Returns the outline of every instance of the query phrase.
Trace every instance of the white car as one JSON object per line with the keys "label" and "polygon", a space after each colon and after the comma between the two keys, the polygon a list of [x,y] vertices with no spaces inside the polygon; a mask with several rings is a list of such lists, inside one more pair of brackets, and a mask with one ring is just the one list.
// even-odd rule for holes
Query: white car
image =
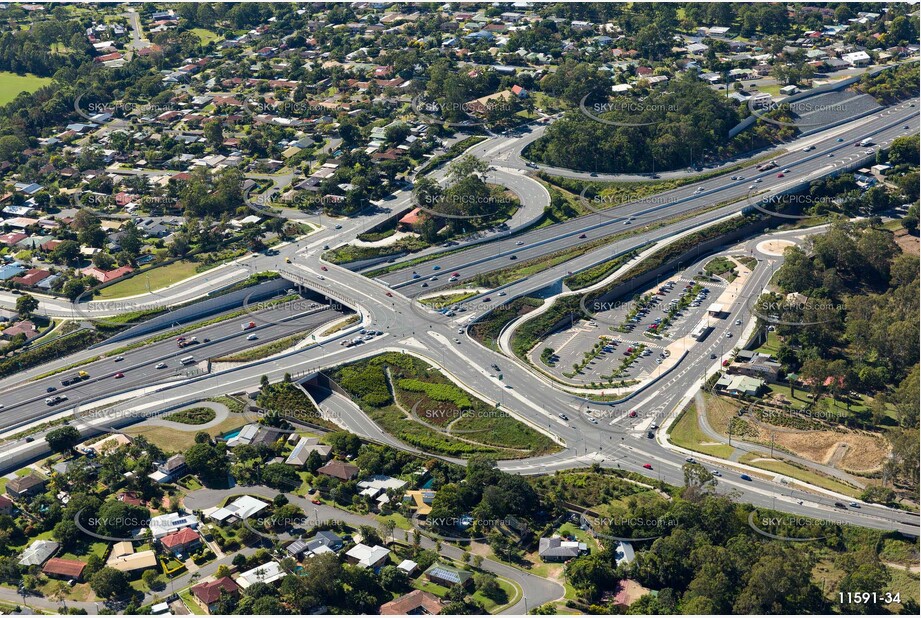
{"label": "white car", "polygon": [[506,292],[502,291],[500,291],[497,295],[500,297],[506,296],[507,294]]}
{"label": "white car", "polygon": [[163,369],[167,367],[167,364],[164,362],[160,362],[162,363],[158,363],[155,367],[157,369]]}
{"label": "white car", "polygon": [[727,339],[732,337],[733,336],[731,332],[727,332],[725,336]]}
{"label": "white car", "polygon": [[253,341],[258,339],[258,338],[255,334],[251,334],[245,338],[249,341]]}
{"label": "white car", "polygon": [[521,246],[525,244],[524,242],[519,240],[519,241],[516,242],[516,246]]}
{"label": "white car", "polygon": [[735,325],[740,326],[742,325],[742,320],[738,319],[735,321]]}

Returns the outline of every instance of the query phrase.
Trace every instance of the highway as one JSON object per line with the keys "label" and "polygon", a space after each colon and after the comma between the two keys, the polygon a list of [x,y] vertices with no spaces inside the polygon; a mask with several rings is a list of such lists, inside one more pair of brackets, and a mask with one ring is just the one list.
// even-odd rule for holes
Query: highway
{"label": "highway", "polygon": [[[509,358],[485,348],[466,338],[455,344],[457,323],[437,314],[422,312],[409,296],[421,292],[421,287],[410,278],[407,285],[391,291],[389,283],[405,283],[407,279],[376,281],[321,261],[324,243],[352,238],[360,228],[383,215],[379,214],[361,221],[343,222],[341,230],[326,229],[300,242],[280,247],[279,257],[254,256],[246,261],[252,270],[278,268],[288,277],[320,290],[331,289],[351,306],[360,308],[366,325],[384,330],[387,334],[359,347],[311,346],[282,359],[264,361],[167,385],[156,393],[140,393],[130,401],[133,411],[158,410],[253,387],[264,374],[274,381],[289,373],[307,377],[316,371],[387,350],[408,351],[428,359],[488,403],[500,402],[509,413],[549,434],[567,447],[562,452],[545,457],[501,463],[502,469],[521,474],[536,474],[598,463],[645,474],[680,486],[683,482],[684,454],[660,441],[638,436],[631,428],[607,423],[592,425],[580,416],[582,398],[567,394]],[[720,488],[739,490],[741,499],[763,507],[778,506],[787,511],[815,517],[834,515],[848,522],[882,529],[917,530],[917,516],[869,505],[858,511],[833,509],[834,496],[800,492],[770,479],[756,477],[750,483],[726,476],[720,483]],[[866,127],[844,128],[844,142],[820,134],[817,148],[807,153],[798,149],[778,159],[780,169],[795,167],[792,183],[839,170],[854,153],[853,140],[871,135],[881,143],[903,133],[902,124],[918,128],[917,110],[901,105],[896,111],[866,120]],[[547,254],[561,239],[567,247],[579,244],[578,235],[596,224],[588,239],[600,237],[600,229],[632,230],[607,214],[597,214],[525,234],[528,240],[519,253],[520,260]],[[645,393],[636,401],[664,419],[673,414],[695,392],[702,375],[700,357],[691,355],[664,385]],[[455,268],[465,277],[509,264],[507,245],[516,239],[482,245],[424,265],[441,265],[439,286]],[[731,183],[720,177],[699,184],[704,189],[694,198],[695,184],[676,191],[668,200],[692,198],[655,212],[656,218],[691,208],[700,199],[706,204],[735,198],[737,209],[755,175],[744,169],[745,182]],[[0,467],[6,469],[44,449],[42,442],[7,444]],[[568,263],[545,269],[538,277],[522,283],[516,294],[545,285],[544,281],[561,278],[572,265]],[[768,278],[768,271],[759,271],[745,294],[755,294]],[[506,378],[500,382],[487,367],[498,362]],[[561,411],[573,416],[582,420],[566,423],[557,416]],[[216,277],[235,270],[238,266],[213,271]],[[169,293],[184,293],[184,284],[177,284]],[[293,264],[278,266],[279,260],[289,256]],[[643,243],[643,235],[630,238],[634,245]],[[712,217],[725,216],[727,212],[713,211]],[[697,355],[707,354],[706,346],[700,346]],[[624,409],[613,406],[612,418]],[[764,182],[766,188],[780,188],[776,184]]]}
{"label": "highway", "polygon": [[[743,203],[752,191],[778,191],[837,171],[848,164],[848,158],[866,150],[852,145],[865,138],[873,138],[877,147],[901,135],[916,133],[918,129],[918,108],[905,103],[891,113],[883,112],[834,130],[832,138],[821,134],[787,144],[788,153],[776,156],[777,168],[760,173],[753,166],[731,173],[744,179],[733,181],[721,176],[614,207],[608,211],[595,213],[459,252],[379,276],[380,280],[410,297],[448,285],[449,273],[458,272],[465,279],[559,251],[566,250],[604,236],[633,231],[634,246],[642,244],[657,232],[642,233],[643,229],[653,221],[666,219],[728,202]],[[715,209],[704,216],[714,221],[728,213],[728,209]],[[776,175],[789,168],[782,181]],[[802,150],[810,146],[814,148],[806,152]],[[413,270],[420,276],[414,280]],[[435,275],[438,281],[429,281]]]}
{"label": "highway", "polygon": [[[173,337],[114,354],[109,351],[105,358],[47,377],[19,384],[2,392],[4,407],[0,414],[0,431],[7,432],[82,401],[100,398],[122,392],[183,379],[200,370],[199,364],[207,359],[225,356],[299,332],[306,333],[343,315],[341,311],[331,310],[329,306],[301,299],[273,309],[254,310],[250,313],[187,332],[182,335],[187,338],[195,336],[198,342],[181,349]],[[89,374],[89,378],[68,386],[62,385],[62,379],[71,377],[81,370]],[[66,396],[67,400],[52,406],[46,405],[45,399],[54,396]],[[195,364],[181,365],[180,358],[195,357]],[[243,331],[241,325],[255,321],[256,327]],[[48,372],[52,367],[42,367]]]}

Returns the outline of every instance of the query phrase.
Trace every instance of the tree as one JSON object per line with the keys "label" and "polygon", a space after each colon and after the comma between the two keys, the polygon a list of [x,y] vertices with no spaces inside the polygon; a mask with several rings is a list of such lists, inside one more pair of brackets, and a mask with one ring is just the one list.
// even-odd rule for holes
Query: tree
{"label": "tree", "polygon": [[46,434],[45,439],[52,451],[59,453],[65,453],[70,451],[81,440],[81,436],[78,430],[70,424],[57,429],[55,429]]}
{"label": "tree", "polygon": [[186,451],[186,464],[193,473],[198,475],[206,484],[213,484],[223,482],[227,477],[229,470],[229,462],[223,449],[209,443],[197,443]]}
{"label": "tree", "polygon": [[80,245],[76,241],[70,240],[65,240],[52,250],[50,255],[52,262],[59,264],[70,264],[76,261],[80,255]]}
{"label": "tree", "polygon": [[80,532],[75,523],[72,519],[64,519],[56,524],[52,531],[52,536],[66,549],[72,547],[80,537]]}
{"label": "tree", "polygon": [[381,569],[380,574],[381,585],[389,591],[398,592],[406,589],[408,585],[408,579],[406,573],[393,565],[387,565]]}
{"label": "tree", "polygon": [[277,489],[292,491],[298,487],[301,483],[300,477],[295,469],[291,466],[281,463],[273,463],[264,467],[262,474],[262,482],[270,487]]}
{"label": "tree", "polygon": [[125,536],[133,530],[145,527],[150,517],[148,509],[111,498],[105,502],[98,510],[97,518],[99,522],[99,531],[104,534],[115,536]]}
{"label": "tree", "polygon": [[123,596],[127,593],[133,590],[130,585],[129,579],[125,573],[110,567],[104,567],[92,576],[90,580],[90,586],[97,596],[107,599],[112,599]]}
{"label": "tree", "polygon": [[220,147],[224,140],[222,122],[216,119],[205,122],[203,126],[203,135],[210,145],[214,148]]}
{"label": "tree", "polygon": [[39,301],[29,294],[24,294],[16,299],[16,310],[19,315],[24,318],[30,317],[39,307]]}

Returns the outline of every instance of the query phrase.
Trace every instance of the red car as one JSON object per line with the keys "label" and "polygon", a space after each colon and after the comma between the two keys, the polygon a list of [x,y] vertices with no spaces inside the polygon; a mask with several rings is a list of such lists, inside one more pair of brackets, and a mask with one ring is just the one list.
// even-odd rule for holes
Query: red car
{"label": "red car", "polygon": [[637,412],[634,410],[635,411],[631,411],[628,415],[630,418],[634,418],[637,416]]}
{"label": "red car", "polygon": [[118,379],[124,377],[124,374],[120,372],[119,372],[115,374],[114,373],[114,378]]}
{"label": "red car", "polygon": [[653,470],[652,465],[647,463],[647,464],[642,465],[644,466],[642,467],[649,470]]}
{"label": "red car", "polygon": [[311,502],[316,505],[321,505],[322,503],[321,501],[317,499],[312,499]]}
{"label": "red car", "polygon": [[387,293],[386,291],[386,296],[391,297],[393,297],[392,293],[388,291]]}
{"label": "red car", "polygon": [[321,270],[326,271],[328,271],[328,268],[325,266],[321,266]]}
{"label": "red car", "polygon": [[782,173],[778,173],[777,176],[779,178],[783,178],[784,176],[784,174]]}
{"label": "red car", "polygon": [[456,277],[460,277],[460,273],[459,272],[455,272],[450,276]]}
{"label": "red car", "polygon": [[181,336],[176,339],[177,342],[182,342],[186,340],[186,337],[182,336]]}

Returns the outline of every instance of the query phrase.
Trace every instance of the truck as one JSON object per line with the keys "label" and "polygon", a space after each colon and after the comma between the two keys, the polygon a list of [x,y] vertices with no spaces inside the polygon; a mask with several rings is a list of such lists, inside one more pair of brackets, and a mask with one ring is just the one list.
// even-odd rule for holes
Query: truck
{"label": "truck", "polygon": [[61,379],[62,386],[68,386],[72,384],[75,384],[90,377],[86,371],[79,371],[78,373]]}
{"label": "truck", "polygon": [[184,348],[191,345],[195,345],[199,343],[196,336],[193,336],[178,343],[178,348]]}
{"label": "truck", "polygon": [[242,324],[241,326],[243,331],[251,329],[256,327],[256,323],[254,321],[250,321],[250,322]]}
{"label": "truck", "polygon": [[762,172],[765,171],[772,169],[778,166],[777,161],[773,160],[760,166],[757,169]]}

